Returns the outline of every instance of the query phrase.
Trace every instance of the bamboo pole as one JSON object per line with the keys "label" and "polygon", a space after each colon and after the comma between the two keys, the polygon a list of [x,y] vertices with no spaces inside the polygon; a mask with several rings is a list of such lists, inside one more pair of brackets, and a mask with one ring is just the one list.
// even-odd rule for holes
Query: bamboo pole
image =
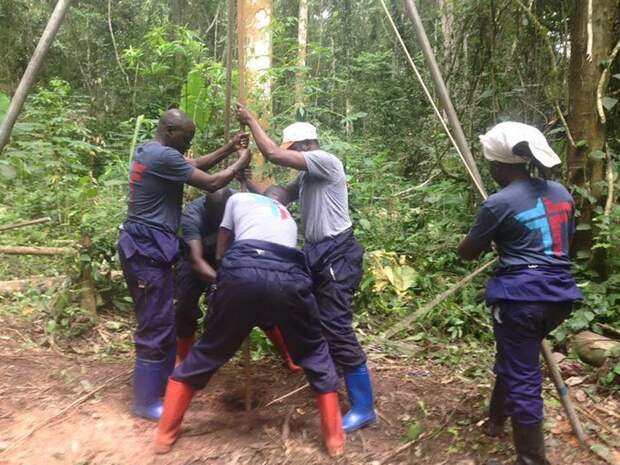
{"label": "bamboo pole", "polygon": [[11,224],[0,226],[0,232],[3,232],[9,230],[26,227],[29,226],[44,223],[51,221],[51,218],[47,217],[39,218],[40,219],[31,220],[19,223]]}
{"label": "bamboo pole", "polygon": [[8,142],[15,123],[23,107],[23,105],[34,82],[42,64],[49,50],[71,4],[73,0],[58,0],[58,1],[29,63],[10,103],[9,108],[0,126],[0,155]]}
{"label": "bamboo pole", "polygon": [[428,66],[437,91],[437,93],[450,124],[454,138],[467,162],[471,171],[471,174],[480,186],[483,186],[483,182],[468,144],[463,131],[457,114],[450,98],[448,89],[444,81],[428,38],[425,31],[423,24],[413,0],[405,0],[405,5],[407,13],[413,25]]}
{"label": "bamboo pole", "polygon": [[60,248],[56,247],[39,247],[31,246],[33,247],[13,246],[0,246],[0,254],[21,255],[68,255],[76,253],[75,249],[64,247]]}

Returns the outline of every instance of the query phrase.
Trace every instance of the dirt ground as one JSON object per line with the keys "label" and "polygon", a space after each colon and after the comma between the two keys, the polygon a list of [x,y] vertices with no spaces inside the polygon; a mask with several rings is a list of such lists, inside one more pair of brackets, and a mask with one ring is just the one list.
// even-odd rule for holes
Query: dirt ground
{"label": "dirt ground", "polygon": [[[184,432],[170,454],[158,457],[151,451],[155,424],[132,416],[129,409],[131,398],[131,357],[126,355],[104,361],[38,346],[23,319],[0,314],[0,464],[23,465],[228,464],[382,464],[477,465],[493,455],[511,464],[512,447],[508,442],[484,437],[480,427],[490,386],[464,377],[455,370],[418,360],[396,358],[379,352],[371,352],[369,364],[373,371],[379,417],[378,424],[347,436],[346,455],[332,460],[323,452],[319,431],[319,422],[312,394],[306,389],[270,406],[266,404],[304,384],[303,375],[291,375],[275,358],[253,362],[251,382],[255,409],[246,414],[243,407],[244,377],[239,361],[233,361],[216,374],[210,385],[196,396],[184,421]],[[588,450],[579,447],[558,407],[547,408],[547,441],[549,460],[556,465],[595,465],[613,462],[613,454],[607,462]],[[618,401],[610,398],[597,411],[588,396],[581,404],[601,425],[618,425]],[[587,419],[588,434],[598,443],[606,431],[593,420]],[[407,441],[417,433],[417,439],[412,445]],[[343,410],[348,406],[342,395]]]}

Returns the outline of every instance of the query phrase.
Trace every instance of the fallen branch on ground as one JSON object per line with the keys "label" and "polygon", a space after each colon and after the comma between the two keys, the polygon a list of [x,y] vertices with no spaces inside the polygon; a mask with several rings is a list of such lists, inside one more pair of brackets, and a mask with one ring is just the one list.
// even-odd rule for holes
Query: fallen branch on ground
{"label": "fallen branch on ground", "polygon": [[310,386],[309,385],[308,383],[307,383],[302,386],[290,392],[271,401],[264,406],[265,408],[270,406],[287,398],[295,394],[296,393],[301,391]]}
{"label": "fallen branch on ground", "polygon": [[0,254],[25,255],[66,255],[73,254],[77,251],[75,249],[66,247],[34,247],[12,246],[2,246],[0,249]]}
{"label": "fallen branch on ground", "polygon": [[57,413],[45,419],[33,426],[30,430],[19,437],[3,451],[0,452],[0,456],[13,449],[37,431],[41,429],[56,420],[75,407],[83,403],[95,394],[108,386],[115,381],[125,376],[126,377],[133,373],[133,368],[131,368],[119,374],[114,376],[95,389],[82,396],[67,406]]}
{"label": "fallen branch on ground", "polygon": [[46,290],[65,281],[67,277],[63,275],[62,276],[50,277],[35,277],[27,279],[21,279],[5,281],[0,281],[0,295],[9,295],[17,292],[21,292],[34,287],[42,290]]}

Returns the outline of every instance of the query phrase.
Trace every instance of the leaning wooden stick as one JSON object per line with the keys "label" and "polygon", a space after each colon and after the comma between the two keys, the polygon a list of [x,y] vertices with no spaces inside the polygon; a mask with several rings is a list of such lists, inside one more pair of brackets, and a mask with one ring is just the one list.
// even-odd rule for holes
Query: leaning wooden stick
{"label": "leaning wooden stick", "polygon": [[453,286],[436,297],[430,302],[416,310],[401,321],[390,328],[381,335],[379,339],[388,339],[395,335],[407,327],[415,320],[428,313],[438,305],[452,295],[465,286],[476,277],[493,265],[497,261],[496,257],[480,267],[470,274],[458,282]]}
{"label": "leaning wooden stick", "polygon": [[44,223],[51,221],[50,217],[46,217],[33,220],[18,223],[5,225],[4,226],[0,226],[0,232],[1,232],[14,229],[21,228],[33,225]]}
{"label": "leaning wooden stick", "polygon": [[541,347],[543,357],[549,369],[552,378],[565,411],[575,434],[582,445],[587,445],[587,441],[580,422],[575,410],[574,406],[570,399],[568,388],[564,382],[557,364],[553,358],[550,344],[547,340],[543,340]]}

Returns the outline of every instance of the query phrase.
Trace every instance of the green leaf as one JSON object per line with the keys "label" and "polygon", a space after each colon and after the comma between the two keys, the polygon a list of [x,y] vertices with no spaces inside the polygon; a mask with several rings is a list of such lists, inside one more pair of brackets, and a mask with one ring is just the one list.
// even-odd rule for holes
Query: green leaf
{"label": "green leaf", "polygon": [[614,74],[612,77],[616,79],[619,79],[620,81],[620,73],[618,74]]}
{"label": "green leaf", "polygon": [[417,422],[414,419],[409,425],[407,431],[407,436],[410,441],[414,441],[415,440],[419,437],[423,430],[421,425]]}
{"label": "green leaf", "polygon": [[578,259],[587,259],[590,257],[590,253],[588,251],[584,250],[581,250],[577,252],[576,257]]}
{"label": "green leaf", "polygon": [[8,96],[0,92],[0,121],[2,120],[4,116],[8,109],[10,102],[10,100]]}
{"label": "green leaf", "polygon": [[594,150],[589,154],[589,158],[595,160],[602,160],[606,158],[606,153],[600,150]]}
{"label": "green leaf", "polygon": [[17,175],[16,169],[10,164],[5,161],[1,161],[0,164],[0,175],[6,179],[9,180],[14,179]]}
{"label": "green leaf", "polygon": [[586,223],[581,223],[577,225],[576,230],[583,231],[587,230],[591,230],[591,225]]}
{"label": "green leaf", "polygon": [[618,101],[618,99],[611,97],[606,96],[602,98],[602,103],[605,108],[609,111],[611,111]]}

